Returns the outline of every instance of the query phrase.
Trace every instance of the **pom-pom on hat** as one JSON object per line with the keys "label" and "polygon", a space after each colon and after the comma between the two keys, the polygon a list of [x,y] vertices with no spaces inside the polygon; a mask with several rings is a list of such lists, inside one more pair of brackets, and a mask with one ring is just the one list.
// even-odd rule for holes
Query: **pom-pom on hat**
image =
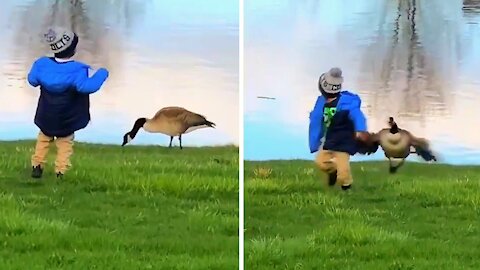
{"label": "pom-pom on hat", "polygon": [[65,51],[69,49],[76,47],[77,43],[78,43],[78,39],[77,35],[73,32],[69,30],[59,27],[53,27],[48,29],[46,33],[43,36],[45,42],[49,45],[50,49],[54,54],[58,54]]}
{"label": "pom-pom on hat", "polygon": [[319,79],[319,88],[329,94],[336,94],[340,92],[342,88],[343,79],[342,74],[342,70],[337,67],[333,67],[335,68],[331,68],[328,72],[322,74]]}

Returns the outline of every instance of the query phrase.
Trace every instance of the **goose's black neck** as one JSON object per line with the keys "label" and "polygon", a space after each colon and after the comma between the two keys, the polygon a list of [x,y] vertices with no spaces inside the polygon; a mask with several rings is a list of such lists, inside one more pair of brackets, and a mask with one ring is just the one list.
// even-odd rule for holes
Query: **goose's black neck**
{"label": "goose's black neck", "polygon": [[139,130],[139,129],[143,127],[143,126],[146,122],[146,118],[138,118],[135,122],[133,127],[131,131],[130,130],[130,135],[132,139],[135,137]]}
{"label": "goose's black neck", "polygon": [[395,134],[399,132],[399,129],[396,123],[394,123],[391,125],[390,132],[390,133]]}

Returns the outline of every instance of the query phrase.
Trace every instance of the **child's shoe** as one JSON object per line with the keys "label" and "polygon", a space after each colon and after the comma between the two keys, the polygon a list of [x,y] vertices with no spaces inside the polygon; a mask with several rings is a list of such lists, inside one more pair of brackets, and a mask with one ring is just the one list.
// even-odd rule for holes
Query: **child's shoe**
{"label": "child's shoe", "polygon": [[32,170],[31,177],[34,178],[41,178],[43,173],[43,170],[40,165],[36,165],[38,166],[32,166]]}
{"label": "child's shoe", "polygon": [[330,186],[334,186],[336,184],[337,180],[337,171],[335,171],[333,172],[328,174],[328,185]]}

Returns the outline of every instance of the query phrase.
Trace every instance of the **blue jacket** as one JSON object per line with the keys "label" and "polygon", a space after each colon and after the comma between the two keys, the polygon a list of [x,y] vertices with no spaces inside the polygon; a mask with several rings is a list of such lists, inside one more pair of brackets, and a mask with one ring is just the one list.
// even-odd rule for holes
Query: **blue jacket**
{"label": "blue jacket", "polygon": [[98,69],[96,73],[91,77],[88,76],[88,72],[89,66],[78,61],[58,62],[53,58],[45,57],[41,57],[33,63],[32,67],[28,75],[28,83],[34,87],[40,86],[41,93],[39,99],[34,122],[46,136],[64,137],[71,134],[78,130],[85,128],[90,120],[89,103],[89,95],[99,90],[104,82],[108,77],[108,72],[105,68]]}
{"label": "blue jacket", "polygon": [[[367,130],[366,119],[361,110],[361,100],[359,96],[348,91],[342,91],[337,104],[337,112],[344,112],[348,113],[348,118],[353,122],[353,130],[356,132],[366,132]],[[310,113],[309,136],[309,142],[310,152],[313,153],[318,151],[321,143],[321,140],[325,135],[323,119],[324,115],[324,107],[326,100],[324,96],[319,96],[311,113]],[[352,149],[348,151],[351,154],[355,153],[358,149]]]}

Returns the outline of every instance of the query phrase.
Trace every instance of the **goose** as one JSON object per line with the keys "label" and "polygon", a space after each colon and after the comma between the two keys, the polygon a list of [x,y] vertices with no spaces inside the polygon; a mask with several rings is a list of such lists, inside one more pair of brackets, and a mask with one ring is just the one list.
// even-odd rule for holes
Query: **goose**
{"label": "goose", "polygon": [[170,106],[172,107],[165,107],[159,110],[151,119],[145,118],[138,118],[135,122],[131,131],[127,132],[124,136],[122,146],[124,146],[135,138],[136,135],[141,128],[150,133],[161,133],[170,136],[170,141],[169,148],[173,147],[172,146],[173,137],[178,136],[180,144],[180,149],[183,149],[182,144],[182,135],[193,131],[197,129],[209,127],[215,128],[215,123],[209,121],[202,115],[190,111],[182,107]]}
{"label": "goose", "polygon": [[[398,126],[393,117],[389,117],[388,125],[391,127],[385,128],[376,133],[370,134],[369,139],[370,143],[381,147],[389,161],[389,169],[390,173],[395,173],[404,164],[405,160],[410,154],[415,153],[426,161],[437,161],[437,159],[430,148],[429,143],[426,139],[417,137],[408,131],[403,129],[398,128]],[[395,166],[393,160],[401,160]],[[410,151],[413,146],[414,151]]]}

